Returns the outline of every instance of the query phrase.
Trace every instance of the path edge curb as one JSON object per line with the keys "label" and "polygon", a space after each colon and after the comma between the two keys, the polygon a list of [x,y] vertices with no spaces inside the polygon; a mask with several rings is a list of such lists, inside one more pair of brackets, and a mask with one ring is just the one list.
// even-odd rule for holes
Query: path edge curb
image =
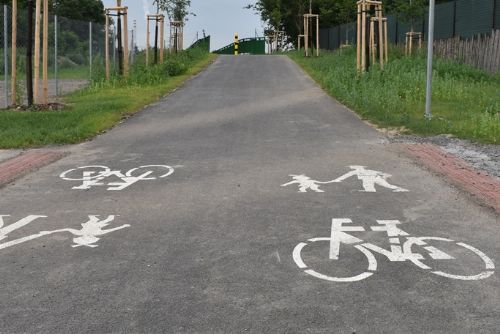
{"label": "path edge curb", "polygon": [[484,172],[476,169],[463,160],[452,154],[447,152],[435,145],[426,143],[424,144],[397,144],[400,151],[428,169],[435,173],[445,177],[448,182],[467,192],[481,205],[485,205],[493,209],[498,214],[500,214],[500,181]]}
{"label": "path edge curb", "polygon": [[6,160],[0,163],[0,189],[11,183],[23,177],[66,156],[68,152],[42,151],[35,150],[37,151],[28,151],[17,156]]}

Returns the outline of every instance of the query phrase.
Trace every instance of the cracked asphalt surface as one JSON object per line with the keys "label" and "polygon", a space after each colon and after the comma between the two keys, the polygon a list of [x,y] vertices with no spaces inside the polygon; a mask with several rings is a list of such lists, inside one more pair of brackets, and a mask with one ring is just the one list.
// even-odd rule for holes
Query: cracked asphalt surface
{"label": "cracked asphalt surface", "polygon": [[[500,281],[498,271],[481,280],[461,280],[435,275],[435,271],[467,276],[485,272],[486,263],[477,254],[455,242],[471,245],[497,264],[500,257],[500,219],[494,212],[473,202],[468,196],[398,153],[386,138],[327,95],[288,58],[279,56],[221,56],[212,66],[178,90],[94,141],[72,147],[70,155],[0,190],[0,213],[5,224],[0,232],[0,333],[437,333],[498,333],[500,326]],[[453,241],[431,240],[427,242],[455,258],[446,260],[431,259],[423,247],[412,248],[426,257],[422,261],[432,269],[421,269],[410,261],[391,261],[379,252],[372,251],[378,265],[369,278],[354,282],[335,282],[310,275],[294,261],[293,252],[299,244],[306,243],[300,255],[309,268],[328,277],[351,277],[368,270],[367,256],[352,244],[341,244],[339,261],[328,259],[333,218],[348,218],[365,231],[346,232],[361,240],[388,250],[397,243],[383,232],[370,229],[380,220],[399,220],[399,228],[412,236],[442,237]],[[121,173],[146,165],[171,165],[176,171],[168,177],[140,181],[121,191],[109,191],[105,183],[121,181],[116,173],[88,190],[71,189],[82,182],[63,180],[58,176],[66,170],[89,165],[103,165]],[[410,192],[393,192],[378,185],[376,193],[362,192],[362,183],[355,176],[340,183],[321,184],[322,193],[310,191],[301,194],[297,185],[280,186],[292,180],[289,174],[303,174],[320,181],[332,180],[350,171],[352,164],[393,175],[386,180]],[[105,229],[121,228],[94,239],[74,234],[91,215],[116,217]],[[31,215],[45,216],[10,231],[5,228]],[[8,242],[36,236],[11,246]]]}

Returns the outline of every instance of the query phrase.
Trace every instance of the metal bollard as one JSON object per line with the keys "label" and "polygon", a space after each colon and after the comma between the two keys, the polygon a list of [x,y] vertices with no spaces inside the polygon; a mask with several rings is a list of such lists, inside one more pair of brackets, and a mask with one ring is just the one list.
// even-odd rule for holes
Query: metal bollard
{"label": "metal bollard", "polygon": [[237,33],[235,34],[234,47],[234,55],[237,56],[239,55],[239,38]]}

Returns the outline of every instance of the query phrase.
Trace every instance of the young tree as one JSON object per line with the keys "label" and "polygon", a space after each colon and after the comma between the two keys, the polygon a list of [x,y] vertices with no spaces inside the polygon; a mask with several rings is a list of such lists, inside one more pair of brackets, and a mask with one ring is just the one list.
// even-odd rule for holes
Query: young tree
{"label": "young tree", "polygon": [[191,14],[189,10],[191,4],[191,0],[156,0],[155,3],[157,3],[160,9],[161,10],[166,12],[168,17],[172,21],[179,21],[183,22],[187,20],[187,17]]}
{"label": "young tree", "polygon": [[[190,15],[195,15],[189,11],[189,9],[191,4],[191,0],[154,0],[160,10],[165,11],[170,21],[174,21],[183,22],[187,21],[187,17]],[[179,47],[177,43],[178,43],[178,34],[177,27],[175,33],[173,49],[177,52]]]}

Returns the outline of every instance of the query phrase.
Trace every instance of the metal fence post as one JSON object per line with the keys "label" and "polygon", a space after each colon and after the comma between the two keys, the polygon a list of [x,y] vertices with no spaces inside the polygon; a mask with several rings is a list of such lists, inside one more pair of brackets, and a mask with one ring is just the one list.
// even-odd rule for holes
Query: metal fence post
{"label": "metal fence post", "polygon": [[59,95],[59,90],[58,69],[58,17],[56,14],[54,17],[54,66],[55,86],[55,96],[58,97]]}
{"label": "metal fence post", "polygon": [[89,22],[89,78],[91,82],[92,80],[92,66],[93,60],[92,47],[93,43],[92,42],[92,22]]}
{"label": "metal fence post", "polygon": [[9,91],[8,72],[9,74],[8,65],[8,13],[8,9],[7,5],[3,5],[4,15],[4,32],[3,36],[4,40],[4,79],[5,101],[5,107],[8,107],[9,103]]}
{"label": "metal fence post", "polygon": [[427,71],[427,78],[426,97],[426,101],[425,118],[429,121],[432,117],[431,108],[432,86],[432,77],[433,67],[432,69],[433,61],[433,50],[434,28],[434,18],[435,4],[435,0],[429,0],[429,19],[428,38]]}

